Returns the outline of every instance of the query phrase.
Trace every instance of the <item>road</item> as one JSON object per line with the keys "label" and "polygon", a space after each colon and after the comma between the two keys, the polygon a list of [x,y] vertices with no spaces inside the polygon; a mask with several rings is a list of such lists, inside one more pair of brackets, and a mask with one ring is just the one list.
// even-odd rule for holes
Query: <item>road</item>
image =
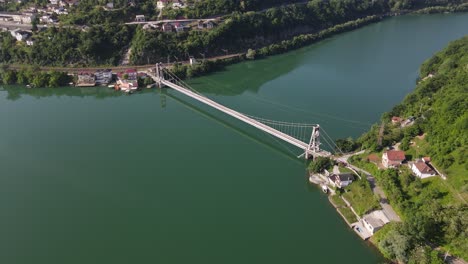
{"label": "road", "polygon": [[396,222],[400,222],[401,220],[397,213],[396,213],[392,207],[388,202],[388,200],[385,194],[381,188],[376,184],[375,179],[372,174],[364,170],[350,164],[348,162],[349,157],[356,155],[362,154],[366,151],[363,150],[358,152],[345,155],[336,159],[338,161],[346,163],[348,168],[358,171],[367,176],[367,179],[371,187],[372,192],[379,198],[379,202],[381,206],[383,211],[390,221]]}

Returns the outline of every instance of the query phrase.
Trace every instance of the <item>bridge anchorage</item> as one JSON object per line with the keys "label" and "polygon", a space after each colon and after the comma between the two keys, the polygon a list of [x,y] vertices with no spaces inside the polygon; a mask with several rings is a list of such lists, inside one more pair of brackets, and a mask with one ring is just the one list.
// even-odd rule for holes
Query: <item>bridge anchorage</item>
{"label": "bridge anchorage", "polygon": [[306,159],[315,158],[319,156],[326,157],[332,156],[330,153],[320,148],[320,126],[316,124],[293,123],[280,121],[270,120],[244,114],[229,108],[214,101],[199,93],[174,74],[165,68],[160,63],[155,65],[155,69],[146,73],[151,77],[159,88],[166,86],[175,90],[198,101],[210,106],[228,115],[246,123],[274,137],[282,140],[304,151],[304,153],[298,156]]}

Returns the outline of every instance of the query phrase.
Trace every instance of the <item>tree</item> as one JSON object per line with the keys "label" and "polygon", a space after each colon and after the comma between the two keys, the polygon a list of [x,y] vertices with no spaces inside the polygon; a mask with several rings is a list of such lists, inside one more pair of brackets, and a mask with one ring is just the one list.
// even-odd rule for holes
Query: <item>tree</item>
{"label": "tree", "polygon": [[354,150],[358,147],[358,144],[354,142],[352,138],[348,138],[346,139],[337,139],[335,142],[337,148],[335,151],[343,152],[345,153],[350,152]]}
{"label": "tree", "polygon": [[438,251],[432,250],[429,246],[425,246],[419,245],[410,252],[410,255],[408,260],[408,264],[443,264],[444,262],[438,255]]}
{"label": "tree", "polygon": [[405,234],[401,233],[400,229],[396,229],[391,231],[381,240],[379,244],[379,248],[383,251],[384,255],[392,259],[395,259],[401,263],[406,263],[408,259],[408,252],[411,248],[411,244],[410,242],[411,238]]}
{"label": "tree", "polygon": [[7,70],[7,71],[3,73],[2,79],[3,83],[8,85],[9,84],[15,84],[17,79],[16,78],[16,72],[12,70]]}
{"label": "tree", "polygon": [[246,58],[251,60],[255,59],[256,53],[256,51],[252,49],[248,49],[246,56]]}
{"label": "tree", "polygon": [[324,171],[326,169],[332,166],[332,164],[333,164],[331,159],[327,157],[317,157],[315,160],[310,163],[309,168],[312,172],[316,173],[320,173]]}

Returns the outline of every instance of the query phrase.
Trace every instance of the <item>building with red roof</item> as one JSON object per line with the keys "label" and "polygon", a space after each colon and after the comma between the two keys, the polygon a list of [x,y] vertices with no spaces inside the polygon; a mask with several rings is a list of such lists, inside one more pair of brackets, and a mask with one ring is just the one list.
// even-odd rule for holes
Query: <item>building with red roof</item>
{"label": "building with red roof", "polygon": [[411,165],[411,168],[414,174],[418,177],[422,179],[430,177],[437,175],[436,174],[435,170],[433,169],[426,163],[422,160],[418,161],[417,161]]}
{"label": "building with red roof", "polygon": [[385,168],[394,168],[400,166],[405,160],[405,152],[403,151],[394,150],[390,150],[383,153],[382,158],[382,163]]}

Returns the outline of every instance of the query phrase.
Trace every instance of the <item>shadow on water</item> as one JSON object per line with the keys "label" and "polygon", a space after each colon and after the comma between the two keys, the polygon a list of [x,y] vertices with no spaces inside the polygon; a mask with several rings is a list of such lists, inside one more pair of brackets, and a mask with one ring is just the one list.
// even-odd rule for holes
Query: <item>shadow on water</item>
{"label": "shadow on water", "polygon": [[284,148],[281,148],[276,145],[269,142],[239,127],[202,109],[176,96],[169,93],[165,90],[161,90],[160,96],[167,96],[179,103],[190,110],[200,114],[210,120],[214,121],[219,124],[225,127],[230,129],[240,135],[252,141],[260,144],[278,153],[284,157],[297,163],[304,165],[306,162],[299,158],[294,154],[285,150]]}
{"label": "shadow on water", "polygon": [[[20,86],[0,86],[0,92],[7,92],[6,100],[14,101],[20,99],[22,95],[27,95],[38,99],[41,98],[56,96],[57,97],[65,96],[70,97],[80,97],[82,98],[91,96],[98,99],[113,98],[128,95],[121,92],[117,92],[111,89],[107,89],[106,87],[94,87],[80,88],[72,87],[50,88],[28,88]],[[198,107],[193,104],[186,101],[175,95],[171,94],[166,90],[143,89],[132,96],[157,92],[161,98],[161,107],[165,107],[167,102],[164,97],[169,97],[187,108],[225,127],[230,129],[240,135],[264,146],[291,160],[303,165],[304,161],[296,157],[300,154],[292,153],[286,146],[278,147],[279,143],[269,142],[250,132],[237,126],[230,122]]]}
{"label": "shadow on water", "polygon": [[88,87],[84,88],[72,87],[46,88],[27,88],[23,86],[1,86],[0,91],[6,91],[7,93],[6,99],[13,101],[20,99],[22,95],[27,95],[38,99],[41,98],[54,96],[58,97],[62,96],[75,97],[86,97],[90,96],[94,97],[98,99],[102,99],[110,97],[115,97],[124,96],[127,95],[121,92],[117,92],[112,89],[104,87]]}
{"label": "shadow on water", "polygon": [[[247,91],[257,93],[262,85],[290,72],[299,66],[304,58],[304,53],[314,46],[313,45],[298,50],[253,61],[247,61],[228,66],[225,70],[204,76],[186,80],[186,82],[195,88],[199,92],[213,95],[232,96],[241,94]],[[66,96],[81,97],[92,96],[99,99],[103,99],[109,97],[114,97],[125,96],[126,94],[115,91],[106,87],[87,87],[83,88],[73,87],[45,88],[27,88],[21,85],[8,85],[6,86],[0,86],[0,91],[6,91],[8,94],[6,99],[14,101],[20,99],[22,95],[28,95],[37,98],[56,96]],[[143,89],[137,93],[145,93],[152,92],[147,89]]]}
{"label": "shadow on water", "polygon": [[187,83],[198,91],[206,94],[228,96],[232,96],[241,94],[247,91],[258,93],[260,88],[264,84],[281,76],[287,74],[297,68],[302,62],[305,54],[309,49],[314,48],[314,45],[297,50],[291,51],[287,53],[268,57],[263,59],[242,62],[234,65],[228,66],[226,70],[188,80]]}

